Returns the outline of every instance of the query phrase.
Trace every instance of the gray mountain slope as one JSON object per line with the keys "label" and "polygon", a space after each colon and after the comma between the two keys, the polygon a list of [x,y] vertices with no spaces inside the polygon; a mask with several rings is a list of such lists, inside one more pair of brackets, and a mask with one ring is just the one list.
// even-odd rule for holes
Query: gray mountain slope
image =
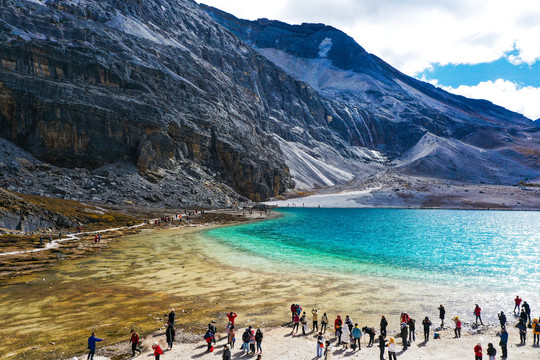
{"label": "gray mountain slope", "polygon": [[451,94],[401,73],[380,59],[368,53],[350,37],[335,28],[322,24],[289,25],[282,22],[263,19],[255,21],[242,20],[217,9],[201,5],[213,18],[296,78],[308,83],[328,100],[340,104],[335,107],[357,116],[355,123],[365,123],[365,130],[357,133],[352,132],[350,144],[358,143],[381,152],[391,160],[396,169],[410,174],[425,175],[468,182],[513,183],[524,178],[538,178],[540,174],[540,134],[537,124],[521,115],[510,111],[484,100],[475,100]]}

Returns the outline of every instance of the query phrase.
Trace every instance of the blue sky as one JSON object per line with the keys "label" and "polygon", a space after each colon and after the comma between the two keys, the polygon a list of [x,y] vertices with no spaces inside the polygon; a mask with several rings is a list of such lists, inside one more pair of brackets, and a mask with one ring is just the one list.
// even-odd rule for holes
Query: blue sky
{"label": "blue sky", "polygon": [[540,118],[540,0],[331,0],[207,0],[203,2],[245,19],[270,18],[292,23],[313,22],[329,24],[349,34],[363,47],[406,74],[429,82],[451,92],[469,97],[486,99],[533,119]]}

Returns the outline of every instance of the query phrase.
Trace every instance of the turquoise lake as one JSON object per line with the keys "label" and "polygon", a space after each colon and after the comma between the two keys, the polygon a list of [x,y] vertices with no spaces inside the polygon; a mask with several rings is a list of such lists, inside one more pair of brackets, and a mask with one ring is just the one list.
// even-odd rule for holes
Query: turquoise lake
{"label": "turquoise lake", "polygon": [[439,284],[458,285],[478,289],[495,289],[507,292],[517,291],[534,293],[540,284],[540,212],[526,211],[427,210],[421,209],[337,209],[286,208],[278,210],[284,215],[277,219],[211,230],[205,234],[210,239],[236,255],[229,258],[238,266],[313,272],[359,275],[411,280]]}

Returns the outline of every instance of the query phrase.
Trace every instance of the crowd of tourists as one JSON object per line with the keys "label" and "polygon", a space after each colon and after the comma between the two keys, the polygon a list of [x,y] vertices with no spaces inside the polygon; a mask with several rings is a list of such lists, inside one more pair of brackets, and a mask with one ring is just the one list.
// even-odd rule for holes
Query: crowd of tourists
{"label": "crowd of tourists", "polygon": [[[329,327],[330,319],[326,312],[320,314],[318,309],[312,308],[308,315],[298,303],[290,306],[291,316],[291,336],[314,335],[316,340],[316,358],[331,359],[335,350],[340,347],[344,350],[360,351],[364,347],[378,346],[381,360],[387,355],[389,360],[395,360],[397,351],[396,338],[388,335],[389,320],[382,314],[378,328],[370,326],[361,326],[348,315],[337,315],[333,321],[333,328]],[[518,319],[517,327],[520,335],[520,344],[526,344],[528,328],[533,334],[533,346],[540,346],[540,324],[537,318],[531,320],[531,309],[528,303],[517,296],[515,300],[514,314]],[[256,359],[262,359],[264,334],[261,329],[254,329],[251,325],[238,332],[241,336],[240,354],[257,355]],[[394,333],[401,341],[402,351],[406,351],[416,339],[416,320],[404,311],[395,322],[400,324]],[[221,359],[231,360],[232,351],[235,347],[237,336],[237,326],[235,322],[238,314],[230,311],[227,315],[227,324],[224,330],[227,341],[223,348]],[[437,328],[426,315],[421,322],[424,343],[440,337],[440,331],[445,328],[446,310],[442,303],[438,308],[440,324]],[[509,340],[507,329],[509,322],[502,310],[498,315],[501,328],[498,334],[502,358],[508,358],[507,344]],[[176,334],[175,325],[176,315],[172,309],[167,317],[167,325],[165,334],[168,351],[172,349]],[[215,352],[217,329],[214,323],[209,323],[203,338],[206,345],[206,352]],[[141,342],[139,334],[132,328],[130,341],[132,357],[142,353],[140,346]],[[92,360],[96,349],[96,343],[103,341],[93,333],[88,340],[88,360]],[[452,318],[455,339],[461,337],[462,323],[458,315]],[[476,303],[473,312],[475,319],[474,327],[483,326],[481,307]],[[491,343],[487,343],[486,353],[490,360],[494,360],[498,349]],[[479,342],[473,349],[475,360],[483,360],[484,350]],[[152,347],[155,359],[159,360],[164,351],[156,341]],[[311,316],[311,329],[307,318]]]}

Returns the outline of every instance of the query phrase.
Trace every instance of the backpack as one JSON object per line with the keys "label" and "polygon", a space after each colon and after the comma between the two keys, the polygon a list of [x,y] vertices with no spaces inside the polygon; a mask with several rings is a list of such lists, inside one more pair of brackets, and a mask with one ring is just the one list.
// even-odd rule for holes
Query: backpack
{"label": "backpack", "polygon": [[244,342],[246,343],[250,341],[250,334],[248,332],[244,332],[242,336],[243,343]]}
{"label": "backpack", "polygon": [[538,323],[535,325],[534,332],[540,333],[540,323]]}

